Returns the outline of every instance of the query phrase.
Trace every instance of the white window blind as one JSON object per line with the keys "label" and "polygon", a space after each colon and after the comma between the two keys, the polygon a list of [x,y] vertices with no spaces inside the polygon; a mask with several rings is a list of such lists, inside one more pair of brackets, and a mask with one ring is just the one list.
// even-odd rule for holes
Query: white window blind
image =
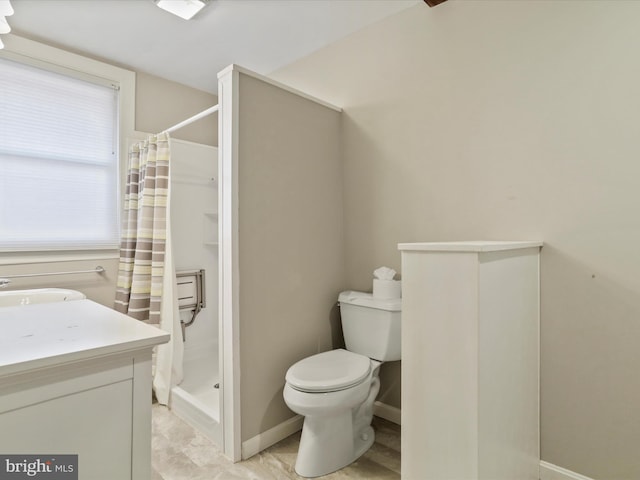
{"label": "white window blind", "polygon": [[117,89],[111,85],[103,85],[10,60],[0,58],[0,250],[30,250],[116,248],[119,242],[117,187],[118,177],[118,108]]}

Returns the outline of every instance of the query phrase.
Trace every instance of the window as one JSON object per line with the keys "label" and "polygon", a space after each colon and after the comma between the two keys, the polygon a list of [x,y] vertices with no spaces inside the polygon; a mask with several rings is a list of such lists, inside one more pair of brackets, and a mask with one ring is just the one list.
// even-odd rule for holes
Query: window
{"label": "window", "polygon": [[100,84],[38,67],[0,58],[0,250],[27,250],[113,248],[118,244],[118,90],[114,85],[104,82]]}
{"label": "window", "polygon": [[[7,35],[6,48],[0,51],[0,265],[54,261],[118,258],[119,200],[127,151],[125,139],[134,131],[135,103],[135,73],[127,70],[11,34]],[[106,137],[96,137],[93,128],[99,119],[110,127]],[[91,136],[90,143],[86,143],[86,135]]]}

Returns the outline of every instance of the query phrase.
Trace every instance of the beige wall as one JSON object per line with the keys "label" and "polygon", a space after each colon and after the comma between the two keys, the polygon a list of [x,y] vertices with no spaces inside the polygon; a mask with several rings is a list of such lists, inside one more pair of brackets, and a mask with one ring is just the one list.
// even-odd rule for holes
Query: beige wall
{"label": "beige wall", "polygon": [[[0,277],[7,275],[15,275],[48,273],[91,270],[101,265],[105,270],[104,274],[87,273],[72,275],[60,275],[45,277],[17,278],[11,280],[11,285],[6,290],[38,288],[66,288],[81,291],[90,299],[112,308],[115,296],[115,286],[117,278],[118,261],[116,257],[88,260],[71,260],[69,255],[64,254],[50,256],[44,261],[35,261],[27,259],[21,254],[22,262],[14,265],[0,265]],[[0,261],[6,262],[10,261],[11,255],[0,254]],[[56,257],[67,257],[62,260]]]}
{"label": "beige wall", "polygon": [[[218,103],[217,96],[206,92],[155,76],[139,72],[136,76],[136,130],[153,133],[160,132]],[[172,133],[172,137],[207,145],[217,146],[218,114],[212,114]],[[211,78],[212,85],[217,85],[217,78]]]}
{"label": "beige wall", "polygon": [[[334,44],[273,74],[274,78],[344,107],[343,140],[347,287],[369,290],[372,269],[383,264],[400,269],[397,242],[476,239],[543,239],[541,372],[542,418],[541,444],[543,460],[597,479],[617,480],[640,478],[638,406],[640,402],[640,256],[636,250],[640,240],[640,92],[640,2],[626,1],[450,1],[432,9],[418,5]],[[387,401],[398,404],[398,371],[387,372],[383,381]]]}
{"label": "beige wall", "polygon": [[295,362],[309,355],[334,348],[341,337],[336,307],[337,297],[344,285],[342,170],[339,148],[340,113],[252,77],[240,73],[239,96],[238,164],[240,317],[241,407],[242,441],[247,440],[281,423],[294,415],[285,405],[282,397],[286,371]]}

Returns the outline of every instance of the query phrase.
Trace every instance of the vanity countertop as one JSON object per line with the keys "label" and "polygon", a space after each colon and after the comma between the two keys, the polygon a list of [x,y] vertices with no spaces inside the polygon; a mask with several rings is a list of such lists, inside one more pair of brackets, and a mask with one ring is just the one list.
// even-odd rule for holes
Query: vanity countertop
{"label": "vanity countertop", "polygon": [[92,358],[146,348],[167,342],[171,336],[162,330],[129,317],[90,300],[85,299],[73,301],[24,305],[0,308],[0,377]]}

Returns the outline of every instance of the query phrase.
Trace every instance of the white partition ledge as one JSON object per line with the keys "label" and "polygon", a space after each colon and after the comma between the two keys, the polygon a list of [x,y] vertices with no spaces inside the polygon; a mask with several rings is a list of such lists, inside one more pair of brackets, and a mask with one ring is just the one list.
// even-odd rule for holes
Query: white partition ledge
{"label": "white partition ledge", "polygon": [[539,241],[458,241],[454,242],[433,242],[411,243],[402,243],[397,245],[400,251],[434,251],[481,252],[488,252],[528,248],[535,247],[542,247],[543,242]]}

